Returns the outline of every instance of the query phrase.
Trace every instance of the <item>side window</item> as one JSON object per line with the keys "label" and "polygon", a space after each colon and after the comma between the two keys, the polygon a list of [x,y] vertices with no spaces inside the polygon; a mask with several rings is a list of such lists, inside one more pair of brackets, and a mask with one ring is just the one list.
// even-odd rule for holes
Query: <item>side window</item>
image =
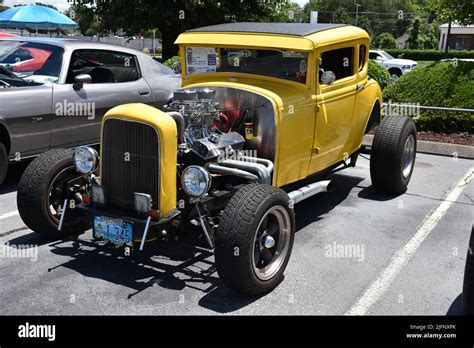
{"label": "side window", "polygon": [[93,84],[104,83],[121,83],[135,81],[141,78],[138,65],[138,61],[136,56],[124,53],[112,51],[98,50],[77,50],[72,54],[70,66],[68,72],[67,83],[74,83],[75,77],[81,74],[87,74],[91,76]]}
{"label": "side window", "polygon": [[369,59],[372,60],[377,60],[377,58],[381,58],[380,57],[378,53],[370,52],[369,55]]}
{"label": "side window", "polygon": [[363,45],[361,45],[359,51],[359,72],[361,72],[364,68],[367,62],[366,60],[367,46]]}
{"label": "side window", "polygon": [[352,76],[354,73],[354,47],[345,48],[324,52],[322,55],[322,63],[319,68],[320,72],[320,77],[322,72],[326,72],[331,71],[335,74],[336,80],[340,80]]}

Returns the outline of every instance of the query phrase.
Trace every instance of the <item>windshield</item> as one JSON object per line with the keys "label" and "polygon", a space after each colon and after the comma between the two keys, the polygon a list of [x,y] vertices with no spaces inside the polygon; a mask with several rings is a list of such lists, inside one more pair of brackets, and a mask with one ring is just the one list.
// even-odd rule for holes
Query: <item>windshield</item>
{"label": "windshield", "polygon": [[240,73],[264,76],[283,79],[304,84],[306,83],[308,62],[308,54],[300,52],[276,50],[262,50],[231,48],[216,48],[186,47],[186,70],[188,75],[204,73]]}
{"label": "windshield", "polygon": [[[18,77],[17,81],[23,81],[23,86],[25,83],[34,85],[48,83],[58,83],[61,69],[64,51],[62,48],[52,45],[20,41],[0,40],[0,66],[15,74],[13,76]],[[9,81],[5,81],[6,76],[0,69],[0,77],[3,81],[17,87],[19,83]]]}
{"label": "windshield", "polygon": [[392,60],[395,59],[395,58],[386,52],[385,51],[382,51],[378,53],[384,57],[384,58],[388,60]]}

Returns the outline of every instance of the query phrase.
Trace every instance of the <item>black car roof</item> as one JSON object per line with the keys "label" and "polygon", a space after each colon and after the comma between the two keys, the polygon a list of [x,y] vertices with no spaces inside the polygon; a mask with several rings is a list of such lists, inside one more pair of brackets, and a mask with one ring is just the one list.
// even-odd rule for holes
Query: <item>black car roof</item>
{"label": "black car roof", "polygon": [[263,23],[250,22],[246,23],[231,23],[209,26],[190,30],[187,32],[241,32],[256,33],[277,34],[304,37],[319,32],[341,27],[346,26],[345,24],[321,24],[299,23]]}

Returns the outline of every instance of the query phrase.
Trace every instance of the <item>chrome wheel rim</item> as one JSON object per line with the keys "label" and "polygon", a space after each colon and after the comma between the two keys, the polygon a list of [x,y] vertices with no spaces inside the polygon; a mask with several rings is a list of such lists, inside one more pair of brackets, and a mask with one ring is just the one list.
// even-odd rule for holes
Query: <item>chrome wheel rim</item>
{"label": "chrome wheel rim", "polygon": [[[72,166],[64,169],[59,173],[56,176],[51,182],[50,186],[48,190],[48,213],[50,218],[55,224],[59,224],[61,216],[61,210],[60,208],[64,209],[63,204],[68,195],[67,188],[64,188],[68,181],[74,179],[74,175],[72,175],[73,172],[77,174],[76,169]],[[68,173],[71,172],[71,175]]]}
{"label": "chrome wheel rim", "polygon": [[413,135],[410,135],[407,140],[405,144],[402,160],[402,173],[404,178],[406,179],[411,175],[414,164],[415,158],[415,139]]}
{"label": "chrome wheel rim", "polygon": [[252,264],[254,272],[258,279],[263,281],[267,281],[271,279],[279,272],[285,261],[289,251],[291,234],[291,222],[289,214],[285,208],[281,206],[275,206],[268,211],[263,217],[260,222],[257,229],[254,241],[254,250],[252,254]]}

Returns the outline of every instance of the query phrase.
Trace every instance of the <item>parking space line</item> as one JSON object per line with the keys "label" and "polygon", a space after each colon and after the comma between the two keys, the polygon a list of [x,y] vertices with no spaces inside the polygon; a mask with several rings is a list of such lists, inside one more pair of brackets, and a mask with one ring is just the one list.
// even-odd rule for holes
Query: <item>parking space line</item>
{"label": "parking space line", "polygon": [[14,212],[5,213],[7,214],[0,215],[0,220],[2,220],[17,216],[19,215],[19,212],[17,211],[12,211]]}
{"label": "parking space line", "polygon": [[399,273],[405,267],[415,254],[424,241],[437,225],[460,196],[466,186],[470,183],[474,176],[474,167],[472,167],[443,201],[434,212],[429,215],[424,221],[422,225],[408,243],[399,250],[393,257],[390,263],[365,292],[362,296],[345,315],[365,315],[378,300],[383,296]]}

